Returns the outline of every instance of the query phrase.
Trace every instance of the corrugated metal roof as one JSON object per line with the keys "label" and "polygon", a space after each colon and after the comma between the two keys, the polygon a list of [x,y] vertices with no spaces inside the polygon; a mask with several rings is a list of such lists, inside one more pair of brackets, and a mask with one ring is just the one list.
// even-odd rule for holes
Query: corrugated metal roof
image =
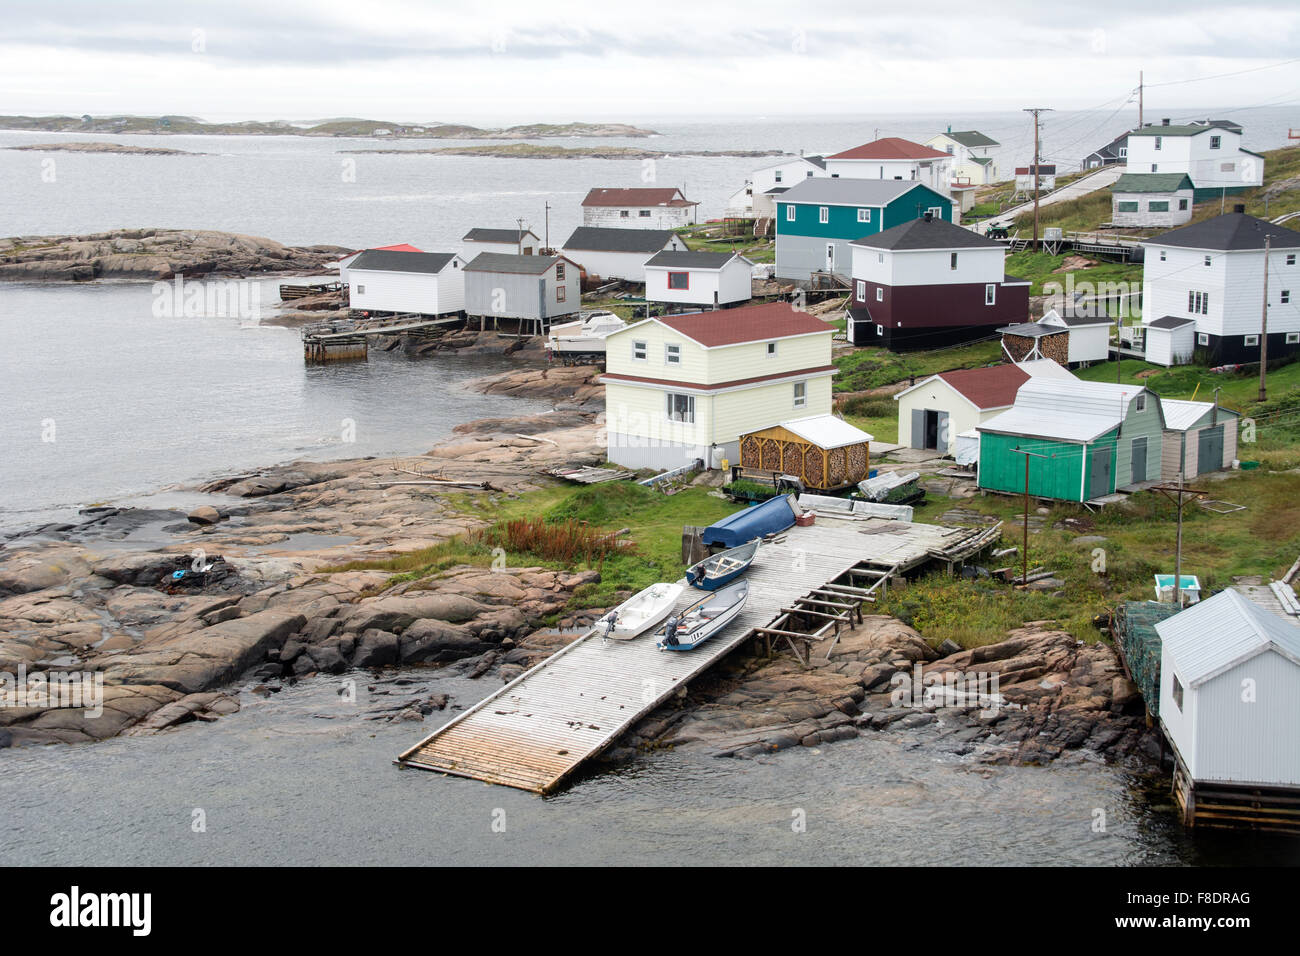
{"label": "corrugated metal roof", "polygon": [[1069,381],[1077,380],[1075,375],[1063,366],[1051,359],[1045,358],[1042,359],[1013,363],[1032,378],[1043,377]]}
{"label": "corrugated metal roof", "polygon": [[1197,604],[1156,625],[1156,629],[1183,683],[1192,687],[1197,687],[1226,671],[1270,648],[1300,667],[1300,627],[1261,608],[1231,588]]}
{"label": "corrugated metal roof", "polygon": [[1146,393],[1145,387],[1039,377],[1030,379],[1019,388],[1013,408],[979,426],[980,430],[1077,442],[1092,441],[1119,426],[1128,413],[1129,406],[1138,393]]}
{"label": "corrugated metal roof", "polygon": [[783,202],[855,206],[884,206],[914,188],[924,185],[916,181],[907,181],[813,177],[791,186],[781,198]]}
{"label": "corrugated metal roof", "polygon": [[790,421],[780,422],[779,426],[824,449],[829,449],[873,441],[873,436],[845,421],[830,414],[824,414]]}

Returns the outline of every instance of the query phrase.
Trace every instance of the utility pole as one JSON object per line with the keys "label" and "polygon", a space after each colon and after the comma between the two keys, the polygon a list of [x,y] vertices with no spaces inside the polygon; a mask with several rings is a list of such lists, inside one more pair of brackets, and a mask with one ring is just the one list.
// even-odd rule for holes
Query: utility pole
{"label": "utility pole", "polygon": [[1184,496],[1206,494],[1204,490],[1185,488],[1184,483],[1184,473],[1180,468],[1177,486],[1158,485],[1151,488],[1176,502],[1178,510],[1174,583],[1174,601],[1176,609],[1181,609],[1181,556]]}
{"label": "utility pole", "polygon": [[1039,251],[1039,202],[1040,180],[1040,155],[1039,116],[1041,112],[1053,111],[1049,108],[1025,108],[1024,111],[1032,113],[1034,120],[1034,154],[1033,161],[1034,197],[1033,243],[1032,247],[1035,252]]}
{"label": "utility pole", "polygon": [[1122,340],[1121,336],[1122,320],[1122,310],[1117,309],[1116,324],[1116,353],[1117,375],[1116,384],[1122,384]]}
{"label": "utility pole", "polygon": [[1268,332],[1267,321],[1269,269],[1269,259],[1271,244],[1271,236],[1266,233],[1264,252],[1263,290],[1263,300],[1260,343],[1260,362],[1259,399],[1261,403],[1266,401],[1267,336]]}
{"label": "utility pole", "polygon": [[1042,458],[1055,458],[1054,454],[1050,455],[1031,452],[1017,448],[1011,450],[1025,456],[1024,504],[1023,523],[1022,564],[1022,572],[1021,585],[1027,584],[1028,564],[1028,533],[1029,511],[1029,469],[1031,457]]}
{"label": "utility pole", "polygon": [[524,220],[521,218],[517,218],[517,254],[522,256],[522,242],[523,224]]}
{"label": "utility pole", "polygon": [[1139,71],[1139,85],[1138,89],[1139,101],[1139,119],[1138,128],[1142,128],[1143,122],[1144,92],[1144,86],[1143,71]]}
{"label": "utility pole", "polygon": [[544,240],[546,251],[549,255],[550,250],[549,239],[549,201],[546,201],[544,205],[544,215],[545,219],[544,232]]}

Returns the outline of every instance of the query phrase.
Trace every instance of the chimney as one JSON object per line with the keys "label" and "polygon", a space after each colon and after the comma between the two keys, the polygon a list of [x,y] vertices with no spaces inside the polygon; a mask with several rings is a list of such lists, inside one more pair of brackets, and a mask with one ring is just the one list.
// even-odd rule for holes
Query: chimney
{"label": "chimney", "polygon": [[947,134],[951,135],[952,131],[951,128],[951,124],[948,124],[947,129]]}
{"label": "chimney", "polygon": [[1246,208],[1244,204],[1234,204],[1233,212],[1239,214],[1243,214],[1246,212]]}
{"label": "chimney", "polygon": [[1161,125],[1166,127],[1170,125],[1170,118],[1162,118]]}

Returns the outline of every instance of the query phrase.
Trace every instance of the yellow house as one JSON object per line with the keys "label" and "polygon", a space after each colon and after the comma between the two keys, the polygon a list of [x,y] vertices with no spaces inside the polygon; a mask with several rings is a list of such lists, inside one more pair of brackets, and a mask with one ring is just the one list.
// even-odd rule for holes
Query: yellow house
{"label": "yellow house", "polygon": [[723,459],[739,462],[739,437],[789,420],[830,413],[833,367],[831,357],[832,326],[785,303],[771,303],[733,309],[646,319],[606,337],[606,413],[608,460],[632,468],[672,469],[699,458],[710,468],[719,467]]}

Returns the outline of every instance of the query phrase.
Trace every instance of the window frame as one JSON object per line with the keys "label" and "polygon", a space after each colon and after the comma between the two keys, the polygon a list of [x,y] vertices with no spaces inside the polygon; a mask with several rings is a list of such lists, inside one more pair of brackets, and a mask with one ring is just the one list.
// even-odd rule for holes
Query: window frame
{"label": "window frame", "polygon": [[855,281],[855,298],[860,302],[866,302],[866,281],[860,279]]}
{"label": "window frame", "polygon": [[1243,335],[1243,347],[1259,347],[1259,334]]}
{"label": "window frame", "polygon": [[635,362],[648,362],[648,340],[633,340],[631,344],[632,348],[632,355],[631,360]]}
{"label": "window frame", "polygon": [[858,208],[857,213],[857,221],[860,223],[871,223],[871,208]]}
{"label": "window frame", "polygon": [[682,348],[680,343],[665,343],[664,348],[664,363],[666,366],[671,365],[680,367],[682,356]]}
{"label": "window frame", "polygon": [[[668,271],[666,288],[671,291],[690,291],[690,275],[689,271]],[[675,285],[674,280],[680,277],[685,277],[686,285]]]}
{"label": "window frame", "polygon": [[807,407],[808,398],[807,389],[807,380],[803,380],[792,383],[793,388],[792,391],[793,408],[802,408]]}
{"label": "window frame", "polygon": [[984,306],[992,306],[996,305],[996,297],[997,283],[988,283],[985,285]]}
{"label": "window frame", "polygon": [[820,206],[818,214],[819,218],[819,224],[829,224],[829,206]]}
{"label": "window frame", "polygon": [[[666,421],[683,424],[695,424],[695,396],[687,393],[665,392],[665,411]],[[684,409],[679,413],[675,413],[675,404],[674,399],[683,399]]]}
{"label": "window frame", "polygon": [[792,222],[796,221],[796,206],[792,203],[786,203],[786,222]]}

